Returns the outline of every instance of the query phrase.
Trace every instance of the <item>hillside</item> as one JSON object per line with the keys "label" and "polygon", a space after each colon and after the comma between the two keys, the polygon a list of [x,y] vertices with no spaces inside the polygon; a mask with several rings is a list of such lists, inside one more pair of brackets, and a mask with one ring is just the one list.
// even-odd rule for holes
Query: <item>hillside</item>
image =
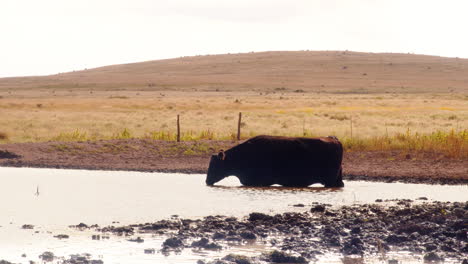
{"label": "hillside", "polygon": [[309,51],[291,51],[287,52],[269,52],[199,56],[117,65],[40,77],[0,78],[0,91],[29,90],[71,89],[100,90],[145,90],[164,91],[169,90],[196,91],[292,91],[346,93],[382,93],[386,92],[403,93],[468,93],[468,59],[449,58],[409,54],[369,53],[326,51],[315,52]]}

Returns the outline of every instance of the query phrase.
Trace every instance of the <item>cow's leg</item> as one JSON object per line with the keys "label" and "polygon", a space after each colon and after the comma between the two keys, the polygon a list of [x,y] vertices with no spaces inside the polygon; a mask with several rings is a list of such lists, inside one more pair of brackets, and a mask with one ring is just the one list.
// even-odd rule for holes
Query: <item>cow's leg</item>
{"label": "cow's leg", "polygon": [[342,169],[341,165],[337,172],[337,170],[330,170],[329,173],[327,173],[323,183],[325,187],[344,187],[344,184],[342,180]]}

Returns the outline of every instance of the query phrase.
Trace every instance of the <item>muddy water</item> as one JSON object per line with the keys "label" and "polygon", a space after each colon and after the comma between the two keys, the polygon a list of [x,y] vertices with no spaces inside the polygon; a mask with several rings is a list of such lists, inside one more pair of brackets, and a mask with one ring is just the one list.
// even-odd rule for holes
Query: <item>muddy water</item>
{"label": "muddy water", "polygon": [[[266,249],[261,242],[251,245],[235,245],[222,252],[194,252],[187,250],[181,254],[165,257],[160,254],[148,255],[143,253],[145,248],[159,249],[164,238],[145,236],[145,243],[139,244],[127,241],[128,238],[116,237],[98,241],[91,240],[92,231],[82,232],[72,230],[67,226],[80,223],[106,225],[118,222],[118,224],[143,223],[168,218],[175,215],[186,218],[199,218],[209,215],[229,215],[241,217],[253,211],[273,214],[288,211],[305,211],[313,202],[328,203],[336,206],[357,203],[371,203],[378,199],[415,199],[421,197],[439,201],[468,201],[468,186],[439,186],[391,183],[345,182],[346,187],[341,189],[331,189],[323,188],[319,185],[306,188],[252,188],[242,187],[237,179],[233,177],[223,180],[213,187],[209,187],[204,184],[204,175],[194,175],[151,173],[68,170],[17,168],[0,168],[0,176],[2,180],[0,187],[0,258],[19,263],[26,263],[30,260],[37,260],[39,254],[48,250],[62,256],[86,252],[109,263],[156,263],[195,263],[197,259],[208,257],[220,257],[232,252],[248,255],[255,255]],[[340,263],[340,256],[327,256],[323,263]],[[69,239],[61,240],[52,237],[59,234],[71,235]],[[20,229],[23,224],[30,224],[35,226],[33,230]],[[294,207],[295,204],[304,204],[306,208]],[[21,257],[24,252],[28,257]]]}

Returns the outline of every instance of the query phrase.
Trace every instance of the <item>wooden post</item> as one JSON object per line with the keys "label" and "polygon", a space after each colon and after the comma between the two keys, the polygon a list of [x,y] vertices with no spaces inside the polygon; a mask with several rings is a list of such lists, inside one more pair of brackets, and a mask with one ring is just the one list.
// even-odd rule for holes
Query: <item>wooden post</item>
{"label": "wooden post", "polygon": [[302,128],[303,136],[305,137],[306,136],[305,127],[305,118],[303,118],[303,124]]}
{"label": "wooden post", "polygon": [[239,112],[238,127],[237,135],[237,139],[238,141],[240,140],[241,132],[241,122],[242,114],[243,113]]}
{"label": "wooden post", "polygon": [[180,119],[178,114],[177,117],[177,142],[180,142]]}

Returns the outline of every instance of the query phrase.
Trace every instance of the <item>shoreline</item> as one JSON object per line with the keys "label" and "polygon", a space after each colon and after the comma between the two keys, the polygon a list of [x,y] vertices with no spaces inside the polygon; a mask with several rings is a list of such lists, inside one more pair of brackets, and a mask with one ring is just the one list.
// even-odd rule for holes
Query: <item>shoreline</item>
{"label": "shoreline", "polygon": [[[154,140],[134,139],[127,139],[123,140],[105,140],[89,142],[52,142],[0,144],[0,167],[21,167],[67,169],[104,170],[198,174],[206,173],[211,155],[221,149],[226,149],[238,144],[237,142],[208,140],[179,142]],[[354,152],[345,152],[343,162],[344,180],[415,183],[433,184],[468,185],[468,167],[465,166],[466,160],[451,159],[435,153],[411,153],[395,151],[358,151]]]}

